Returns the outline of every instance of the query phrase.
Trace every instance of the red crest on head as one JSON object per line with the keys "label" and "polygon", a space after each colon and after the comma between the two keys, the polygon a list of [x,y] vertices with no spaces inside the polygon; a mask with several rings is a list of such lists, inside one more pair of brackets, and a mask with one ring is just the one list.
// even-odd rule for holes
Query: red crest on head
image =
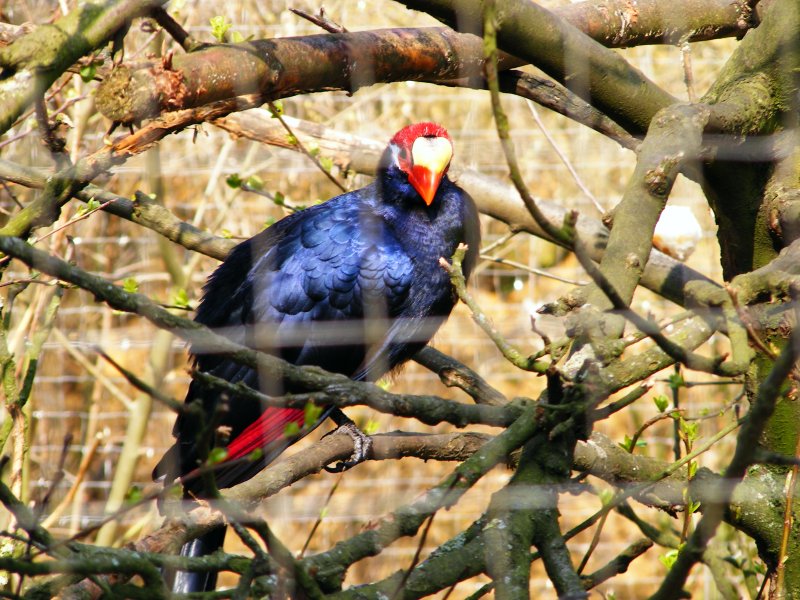
{"label": "red crest on head", "polygon": [[[410,125],[400,130],[391,140],[388,155],[392,158],[399,169],[406,174],[409,182],[416,190],[425,203],[430,206],[438,189],[440,182],[447,171],[452,157],[453,145],[452,140],[444,127],[433,122],[423,122]],[[447,140],[446,147],[442,146],[442,139]]]}
{"label": "red crest on head", "polygon": [[391,140],[391,144],[406,148],[410,148],[415,140],[421,137],[443,137],[453,142],[444,126],[430,122],[423,122],[409,125],[397,132]]}

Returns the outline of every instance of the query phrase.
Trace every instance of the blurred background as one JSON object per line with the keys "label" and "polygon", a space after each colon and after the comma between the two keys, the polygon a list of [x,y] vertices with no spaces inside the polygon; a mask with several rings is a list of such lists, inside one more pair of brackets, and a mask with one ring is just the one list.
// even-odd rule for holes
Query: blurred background
{"label": "blurred background", "polygon": [[[51,487],[64,447],[66,477],[56,485],[49,512],[65,499],[50,523],[55,534],[64,536],[96,523],[106,511],[109,498],[131,497],[153,488],[150,470],[171,443],[172,412],[135,391],[92,350],[99,345],[121,364],[181,400],[189,381],[185,343],[152,327],[146,320],[114,311],[82,291],[67,290],[44,350],[30,402],[29,459],[20,473],[4,473],[5,478],[16,477],[26,498],[39,501]],[[151,194],[180,217],[215,234],[245,239],[286,214],[287,209],[256,193],[233,188],[226,181],[232,175],[261,180],[265,192],[284,195],[286,204],[306,206],[335,196],[339,191],[305,155],[234,138],[208,124],[167,137],[154,149],[132,159],[95,184],[128,198],[137,190]],[[447,126],[455,142],[455,164],[503,179],[507,172],[485,92],[413,83],[368,86],[352,95],[333,91],[283,100],[285,114],[384,143],[401,127],[413,121],[432,120]],[[408,460],[364,464],[344,474],[312,476],[275,496],[260,508],[279,537],[296,553],[303,547],[316,520],[324,514],[306,552],[327,548],[435,484],[455,466]],[[636,156],[593,131],[540,107],[535,109],[521,97],[503,97],[526,180],[534,195],[599,218],[602,214],[566,166],[567,161],[585,187],[607,211],[619,201]],[[165,304],[196,304],[203,282],[217,262],[158,239],[155,233],[99,211],[63,230],[69,238],[59,248],[81,267],[138,290]],[[531,317],[542,303],[554,300],[574,286],[532,272],[533,268],[577,282],[587,279],[573,258],[547,242],[520,233],[489,253],[514,262],[514,266],[483,260],[470,284],[480,303],[504,335],[526,354],[541,349],[541,339],[531,330]],[[316,13],[320,5],[302,0],[212,2],[171,2],[167,10],[197,38],[212,42],[210,18],[224,15],[242,38],[268,38],[321,33],[318,27],[286,10],[291,7]],[[508,396],[537,397],[544,380],[510,366],[460,305],[433,345],[469,365]],[[94,110],[92,84],[73,74],[54,86],[47,107],[61,113],[72,158],[83,157],[101,147],[110,123]],[[435,20],[385,0],[330,0],[324,5],[327,16],[352,31],[374,28],[439,25]],[[498,466],[452,509],[437,514],[422,557],[479,517],[490,494],[507,480],[510,471]],[[720,281],[715,225],[698,186],[680,177],[669,204],[687,208],[702,226],[702,238],[687,264]],[[622,50],[621,54],[676,97],[687,98],[681,49],[668,46]],[[648,595],[664,574],[663,549],[655,548],[598,592],[621,599]],[[32,167],[52,169],[52,161],[37,132],[34,118],[25,118],[0,139],[1,158]],[[9,346],[20,356],[31,341],[38,315],[45,311],[51,288],[31,286],[15,300]],[[671,369],[657,377],[652,392],[614,417],[595,426],[618,442],[659,412],[650,398],[661,393],[673,398],[667,382]],[[357,564],[348,574],[347,585],[382,577],[411,564],[419,539],[402,539],[374,559]],[[736,42],[724,40],[692,45],[690,58],[698,96],[705,91]],[[48,22],[68,10],[75,2],[6,0],[0,7],[0,21],[17,24]],[[693,416],[716,415],[731,403],[739,387],[708,385],[680,389],[681,402]],[[466,395],[442,386],[437,377],[414,363],[384,385],[394,392],[429,393],[468,402]],[[126,513],[116,527],[100,530],[104,543],[122,544],[157,527],[161,519],[154,506]],[[592,571],[623,550],[637,535],[627,522],[612,514],[586,571]],[[138,60],[175,48],[173,43],[142,29],[137,21],[125,43],[125,60]],[[562,528],[566,530],[593,514],[602,505],[594,493],[562,496]],[[451,431],[363,410],[350,410],[351,418],[376,430]],[[672,422],[667,419],[648,429],[639,452],[667,460],[672,457]],[[678,307],[640,290],[634,308],[662,319],[680,312]],[[11,212],[34,197],[33,191],[3,182],[0,186],[0,211]],[[554,596],[540,564],[534,563],[531,590],[535,597]],[[506,236],[508,226],[483,217],[484,247]],[[710,436],[733,418],[729,413],[699,421],[701,438]],[[707,573],[694,570],[696,597],[715,597]],[[468,597],[489,579],[480,577],[459,584],[450,597]],[[730,447],[724,441],[699,462],[714,469]],[[591,529],[569,543],[578,563],[591,540]],[[642,508],[640,514],[656,525],[681,527],[666,515]],[[334,171],[349,190],[366,185],[368,178]],[[74,218],[81,205],[73,201],[64,211],[62,223]],[[325,424],[302,443],[311,443],[333,426]],[[7,279],[26,276],[18,264],[12,264]],[[558,322],[540,322],[541,328],[558,331]],[[700,375],[688,374],[687,380],[703,382]],[[589,478],[596,490],[606,486]]]}

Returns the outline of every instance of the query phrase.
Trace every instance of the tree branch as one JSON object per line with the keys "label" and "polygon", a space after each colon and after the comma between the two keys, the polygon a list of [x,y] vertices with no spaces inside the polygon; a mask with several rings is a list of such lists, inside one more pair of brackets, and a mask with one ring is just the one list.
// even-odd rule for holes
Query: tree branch
{"label": "tree branch", "polygon": [[81,57],[105,44],[119,31],[127,26],[133,18],[146,14],[151,10],[164,4],[165,0],[126,0],[116,1],[107,0],[84,4],[50,25],[42,25],[0,50],[0,66],[2,70],[0,81],[0,133],[4,133],[29,106],[49,88],[56,79]]}
{"label": "tree branch", "polygon": [[[247,94],[255,94],[269,100],[316,91],[344,90],[352,92],[362,87],[382,82],[449,79],[480,74],[480,38],[462,35],[445,28],[420,28],[416,29],[391,29],[339,34],[323,34],[211,46],[193,53],[175,56],[170,63],[161,62],[142,68],[122,65],[113,70],[97,89],[97,107],[107,118],[119,123],[137,123],[166,111],[189,109]],[[505,56],[506,68],[521,65],[520,60]]]}
{"label": "tree branch", "polygon": [[[604,47],[539,5],[523,0],[500,0],[497,4],[497,27],[499,48],[540,68],[586,101],[590,102],[632,134],[645,132],[653,116],[661,109],[677,101],[616,53]],[[401,0],[402,4],[429,14],[465,33],[483,35],[482,2],[478,0]]]}
{"label": "tree branch", "polygon": [[489,384],[477,373],[462,363],[430,346],[426,346],[414,356],[413,360],[438,375],[440,379],[446,386],[460,388],[473,398],[476,403],[500,406],[507,404],[508,400],[505,396]]}

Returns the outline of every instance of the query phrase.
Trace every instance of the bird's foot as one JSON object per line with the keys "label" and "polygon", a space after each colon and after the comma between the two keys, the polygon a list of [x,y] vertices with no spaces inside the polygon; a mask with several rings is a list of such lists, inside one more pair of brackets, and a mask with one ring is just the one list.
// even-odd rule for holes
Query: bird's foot
{"label": "bird's foot", "polygon": [[349,469],[358,464],[366,459],[370,452],[373,444],[372,439],[358,428],[354,422],[338,411],[339,414],[334,414],[330,415],[339,426],[325,436],[340,433],[348,434],[353,442],[353,452],[348,460],[339,462],[333,466],[324,466],[326,471],[332,473],[339,473]]}

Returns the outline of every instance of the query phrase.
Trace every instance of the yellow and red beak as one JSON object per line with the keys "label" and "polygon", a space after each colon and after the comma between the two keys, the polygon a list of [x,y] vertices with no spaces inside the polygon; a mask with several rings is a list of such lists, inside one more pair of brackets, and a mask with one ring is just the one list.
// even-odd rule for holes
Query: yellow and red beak
{"label": "yellow and red beak", "polygon": [[452,145],[449,139],[442,137],[420,137],[415,140],[411,148],[412,160],[411,170],[408,174],[409,181],[429,207],[432,203],[441,181],[450,164],[453,152]]}

